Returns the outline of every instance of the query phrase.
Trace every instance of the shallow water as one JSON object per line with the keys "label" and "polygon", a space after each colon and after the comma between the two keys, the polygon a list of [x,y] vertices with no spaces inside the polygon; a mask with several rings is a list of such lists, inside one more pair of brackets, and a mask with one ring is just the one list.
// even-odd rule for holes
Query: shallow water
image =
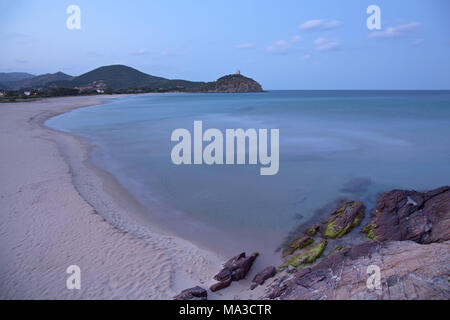
{"label": "shallow water", "polygon": [[[266,93],[244,94],[171,94],[138,96],[118,99],[108,104],[75,110],[47,121],[47,126],[92,139],[98,147],[92,156],[95,163],[114,174],[125,187],[140,201],[147,206],[153,217],[177,234],[229,255],[239,250],[260,250],[270,255],[293,227],[310,219],[316,209],[339,197],[364,200],[370,209],[377,193],[397,188],[424,190],[450,184],[450,92],[314,91],[275,91]],[[172,130],[185,127],[193,132],[193,120],[203,120],[203,128],[232,128],[280,128],[280,172],[274,176],[259,176],[260,165],[232,166],[174,166],[169,155],[174,144],[170,140]]]}

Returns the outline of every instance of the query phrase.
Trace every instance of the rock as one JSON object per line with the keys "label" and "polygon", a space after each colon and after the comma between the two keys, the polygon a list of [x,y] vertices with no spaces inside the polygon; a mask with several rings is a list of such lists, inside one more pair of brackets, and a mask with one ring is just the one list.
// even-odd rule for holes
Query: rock
{"label": "rock", "polygon": [[296,250],[301,249],[306,247],[314,242],[314,239],[308,236],[301,236],[290,243],[288,247],[283,250],[282,255],[283,258],[294,253]]}
{"label": "rock", "polygon": [[394,190],[384,194],[378,200],[375,211],[372,215],[373,219],[364,227],[362,231],[369,238],[373,240],[380,241],[394,240],[398,241],[411,240],[422,244],[426,244],[450,240],[450,188],[446,186],[427,192],[423,192],[399,190]]}
{"label": "rock", "polygon": [[312,237],[316,235],[320,228],[320,225],[318,224],[315,225],[309,228],[304,231],[305,234],[310,236]]}
{"label": "rock", "polygon": [[223,289],[229,287],[233,279],[229,278],[227,280],[221,281],[211,286],[210,289],[213,292],[215,292]]}
{"label": "rock", "polygon": [[172,299],[176,300],[207,300],[207,291],[204,289],[198,286],[184,290],[179,294]]}
{"label": "rock", "polygon": [[[324,259],[314,266],[300,270],[290,279],[273,288],[267,298],[316,300],[327,299],[409,299],[450,299],[450,291],[448,281],[448,274],[450,274],[450,241],[425,245],[421,245],[411,241],[400,242],[396,241],[382,242],[367,241],[350,249],[345,249]],[[367,288],[367,267],[374,264],[381,269],[381,290],[372,290]]]}
{"label": "rock", "polygon": [[264,284],[265,281],[270,278],[276,275],[276,269],[274,266],[270,266],[268,267],[267,267],[260,272],[253,278],[252,283],[251,290],[252,290],[257,287],[256,286]]}
{"label": "rock", "polygon": [[346,202],[343,206],[333,212],[332,213],[332,217],[327,220],[324,224],[322,228],[322,236],[326,238],[330,238],[334,239],[339,238],[343,236],[359,225],[364,217],[365,208],[362,202]]}
{"label": "rock", "polygon": [[254,252],[250,257],[246,257],[245,251],[227,261],[224,265],[222,270],[217,274],[214,277],[214,279],[220,282],[212,286],[216,289],[216,291],[224,288],[229,286],[232,281],[238,281],[244,279],[248,273],[255,260],[259,254]]}
{"label": "rock", "polygon": [[328,241],[324,240],[314,245],[311,245],[303,249],[300,253],[293,256],[288,259],[280,268],[283,268],[289,266],[296,268],[305,265],[314,263],[322,254],[326,247]]}

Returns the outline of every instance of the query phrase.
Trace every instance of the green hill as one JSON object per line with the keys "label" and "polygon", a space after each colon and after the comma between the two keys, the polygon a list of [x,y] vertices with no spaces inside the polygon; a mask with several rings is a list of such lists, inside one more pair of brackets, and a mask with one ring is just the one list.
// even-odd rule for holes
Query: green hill
{"label": "green hill", "polygon": [[142,89],[146,88],[149,89],[175,89],[178,87],[193,88],[198,87],[203,83],[180,80],[171,80],[160,77],[152,76],[127,66],[121,65],[113,65],[98,68],[73,79],[74,80],[64,83],[70,85],[70,87],[89,88],[107,88],[115,90],[120,89],[131,89],[129,88]]}
{"label": "green hill", "polygon": [[110,92],[150,92],[159,91],[168,92],[172,91],[195,92],[262,92],[262,86],[252,79],[243,76],[239,74],[230,75],[222,77],[214,82],[196,82],[184,80],[174,80],[153,76],[127,66],[121,65],[112,65],[110,66],[104,66],[75,77],[60,72],[53,74],[47,74],[12,82],[2,83],[5,89],[9,88],[14,90],[33,89],[44,91],[57,88],[78,89],[82,92],[91,92],[99,89],[106,90]]}

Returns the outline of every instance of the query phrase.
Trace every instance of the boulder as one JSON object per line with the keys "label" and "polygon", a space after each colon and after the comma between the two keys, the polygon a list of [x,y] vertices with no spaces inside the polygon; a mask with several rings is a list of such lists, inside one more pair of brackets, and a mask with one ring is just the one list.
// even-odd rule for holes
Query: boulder
{"label": "boulder", "polygon": [[198,286],[184,290],[173,298],[175,300],[207,300],[207,291],[204,289]]}
{"label": "boulder", "polygon": [[435,242],[442,242],[450,240],[450,188],[446,186],[431,191],[425,192],[398,190],[393,190],[382,195],[378,201],[371,221],[364,227],[362,231],[369,238],[373,240],[380,241],[394,240],[398,241],[411,240],[418,243],[427,244]]}
{"label": "boulder", "polygon": [[252,290],[258,286],[264,284],[264,282],[268,279],[273,277],[276,273],[276,269],[274,266],[270,266],[268,267],[267,267],[260,272],[253,278],[252,283],[251,290]]}
{"label": "boulder", "polygon": [[227,261],[224,265],[222,270],[217,274],[214,277],[215,280],[220,281],[211,287],[212,292],[214,286],[214,291],[216,291],[228,287],[232,281],[238,281],[244,279],[247,275],[251,267],[259,254],[255,253],[248,257],[246,256],[245,251]]}
{"label": "boulder", "polygon": [[363,202],[346,202],[343,206],[332,212],[331,217],[323,225],[321,229],[323,237],[328,238],[334,239],[339,238],[350,232],[351,230],[359,225],[364,217],[365,208]]}
{"label": "boulder", "polygon": [[227,280],[221,281],[211,286],[210,289],[213,293],[214,292],[221,290],[230,286],[233,279],[229,278]]}

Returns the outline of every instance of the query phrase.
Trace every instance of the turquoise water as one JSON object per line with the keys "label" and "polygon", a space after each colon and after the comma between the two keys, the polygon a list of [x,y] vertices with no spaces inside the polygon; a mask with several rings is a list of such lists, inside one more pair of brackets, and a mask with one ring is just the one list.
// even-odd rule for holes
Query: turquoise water
{"label": "turquoise water", "polygon": [[[258,250],[271,254],[291,229],[311,218],[315,210],[339,197],[364,200],[370,209],[377,194],[394,188],[429,189],[450,183],[450,92],[275,91],[266,93],[244,94],[173,94],[138,96],[115,100],[108,104],[76,110],[49,120],[47,126],[92,139],[97,146],[92,155],[94,162],[114,174],[125,187],[149,208],[149,214],[175,233],[227,254],[235,254],[237,250]],[[232,128],[280,128],[280,170],[276,176],[260,176],[260,166],[174,166],[169,155],[174,144],[170,140],[172,130],[187,127],[192,133],[194,120],[203,120],[203,128]]]}

